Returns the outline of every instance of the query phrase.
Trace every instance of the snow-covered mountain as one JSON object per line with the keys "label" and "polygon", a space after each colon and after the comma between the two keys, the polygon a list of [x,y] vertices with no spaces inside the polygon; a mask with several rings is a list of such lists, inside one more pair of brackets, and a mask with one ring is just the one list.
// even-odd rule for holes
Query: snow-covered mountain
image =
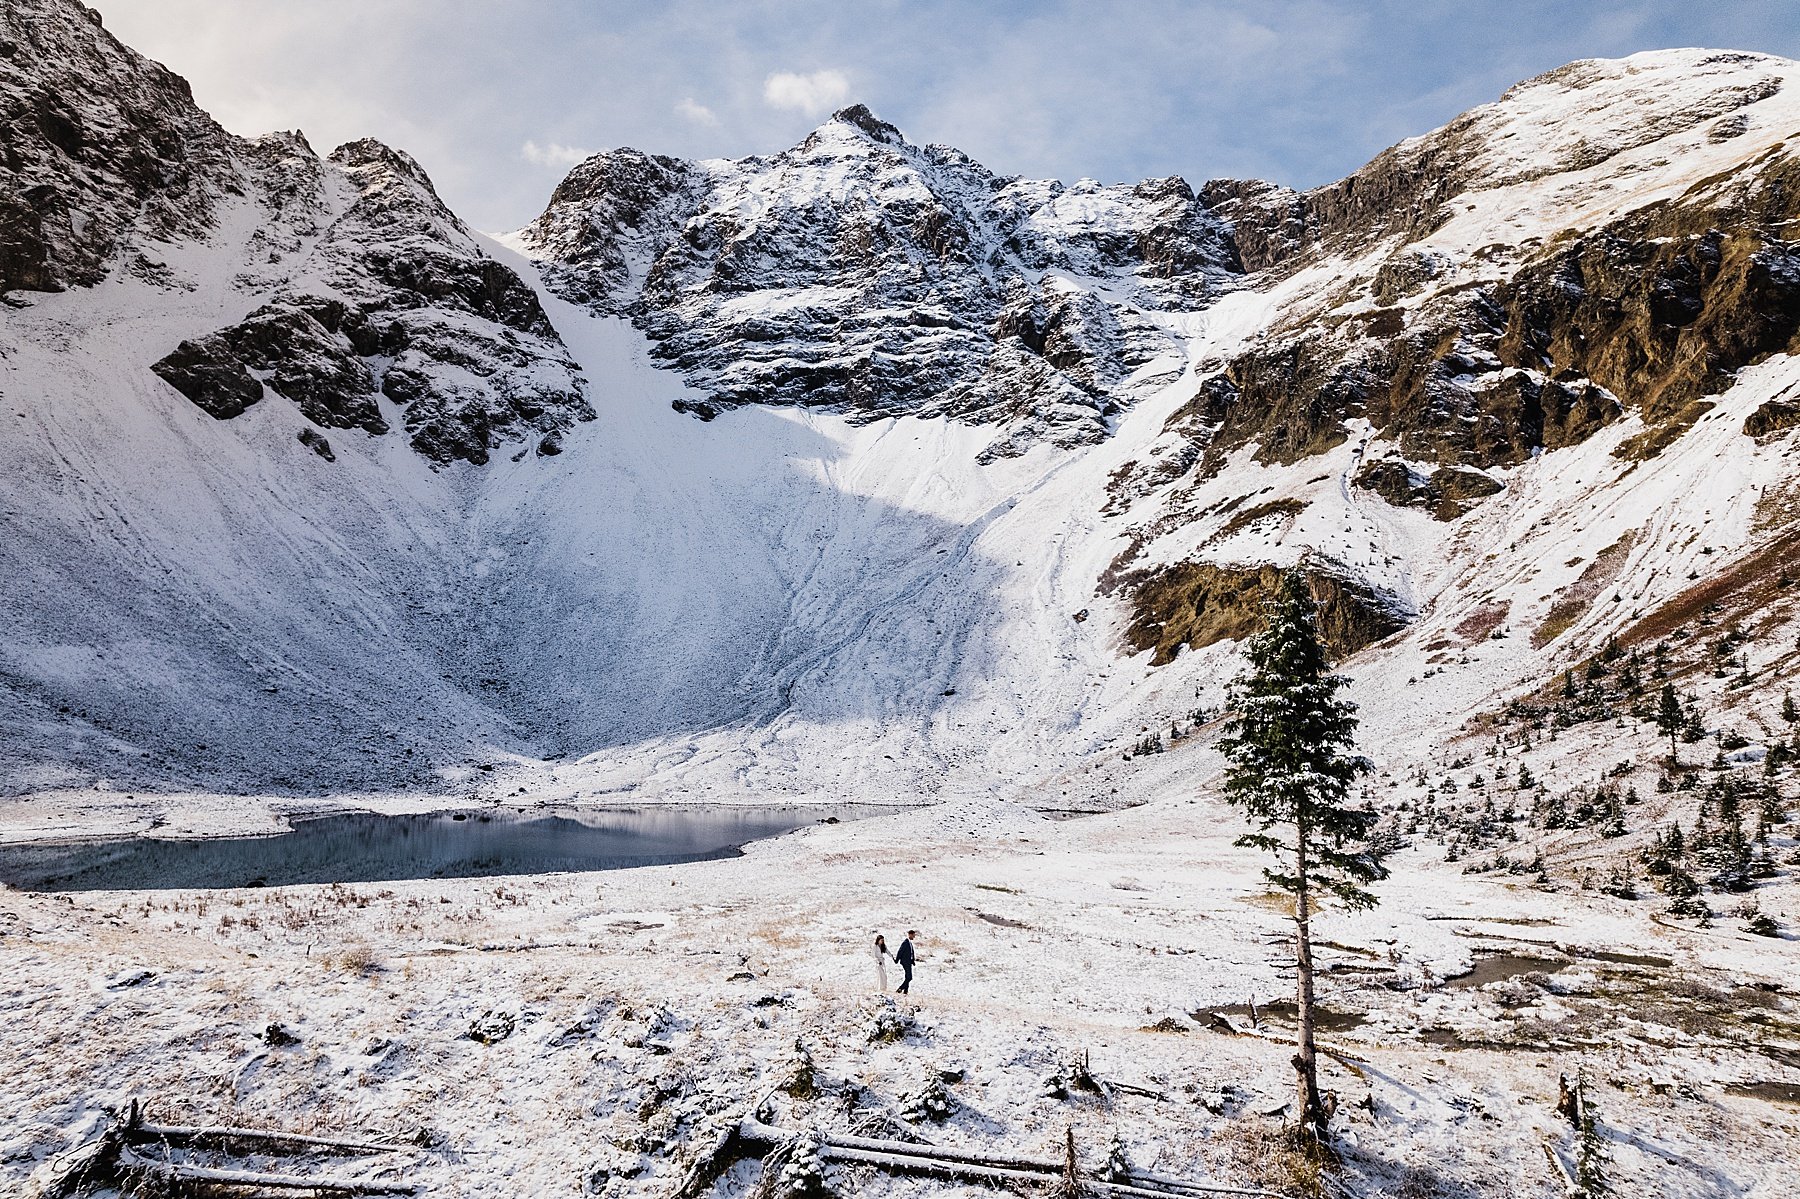
{"label": "snow-covered mountain", "polygon": [[552,290],[599,313],[627,315],[650,338],[653,358],[680,372],[703,397],[685,405],[703,417],[745,403],[796,405],[871,419],[904,415],[945,416],[1001,428],[984,456],[1017,455],[1044,438],[1064,448],[1103,440],[1119,410],[1179,374],[1180,338],[1150,314],[1198,308],[1240,279],[1227,228],[1179,177],[1120,187],[1000,178],[949,146],[914,146],[861,105],[844,109],[793,149],[768,158],[690,163],[621,150],[586,160],[560,185],[543,215],[509,240],[543,264]]}
{"label": "snow-covered mountain", "polygon": [[[320,428],[386,433],[390,424],[375,396],[392,399],[415,448],[439,461],[461,458],[481,463],[500,440],[540,434],[552,449],[560,429],[593,415],[578,373],[528,285],[481,249],[409,156],[370,140],[350,143],[321,161],[298,132],[247,140],[229,135],[194,105],[186,83],[115,41],[88,9],[58,0],[26,0],[8,6],[4,52],[10,68],[0,80],[0,122],[7,150],[0,230],[0,290],[58,291],[126,275],[168,295],[202,293],[236,319],[230,326],[175,345],[152,369],[207,413],[227,420],[261,399],[265,384]],[[230,245],[236,253],[210,264],[226,273],[204,277],[173,265],[167,251],[186,243]],[[329,443],[317,433],[309,444],[328,454]]]}
{"label": "snow-covered mountain", "polygon": [[[919,798],[994,789],[1056,806],[1110,802],[1133,787],[1120,750],[1219,701],[1232,641],[1249,629],[1272,566],[1303,565],[1369,707],[1372,748],[1402,760],[1615,638],[1659,638],[1686,614],[1786,628],[1790,602],[1768,576],[1794,542],[1800,273],[1790,244],[1800,65],[1767,56],[1682,50],[1571,64],[1309,193],[1246,181],[1063,184],[998,177],[954,149],[915,145],[861,106],[843,110],[792,150],[766,157],[695,163],[619,149],[576,166],[535,222],[498,240],[469,231],[405,153],[365,140],[319,158],[298,133],[236,138],[198,110],[182,81],[119,44],[74,0],[19,0],[0,27],[0,420],[0,786],[322,791],[529,786],[535,796]],[[1749,666],[1765,681],[1794,673],[1786,634]],[[1750,725],[1778,687],[1721,696]],[[1391,703],[1429,679],[1429,703]]]}

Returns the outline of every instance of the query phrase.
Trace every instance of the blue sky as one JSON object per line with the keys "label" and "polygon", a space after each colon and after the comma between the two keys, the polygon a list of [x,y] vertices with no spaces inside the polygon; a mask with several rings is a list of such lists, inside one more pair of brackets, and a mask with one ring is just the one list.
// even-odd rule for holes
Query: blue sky
{"label": "blue sky", "polygon": [[1783,0],[1340,0],[1053,0],[976,3],[947,0],[662,0],[89,0],[119,37],[191,79],[197,100],[237,133],[301,127],[321,151],[357,136],[376,136],[415,154],[459,213],[484,230],[512,229],[535,215],[559,178],[582,153],[621,145],[694,158],[771,152],[792,144],[843,102],[863,101],[915,140],[952,143],[1001,173],[1114,181],[1179,174],[1196,183],[1215,176],[1259,176],[1302,188],[1339,178],[1394,141],[1428,130],[1520,80],[1573,59],[1679,46],[1759,50],[1800,58],[1800,5]]}

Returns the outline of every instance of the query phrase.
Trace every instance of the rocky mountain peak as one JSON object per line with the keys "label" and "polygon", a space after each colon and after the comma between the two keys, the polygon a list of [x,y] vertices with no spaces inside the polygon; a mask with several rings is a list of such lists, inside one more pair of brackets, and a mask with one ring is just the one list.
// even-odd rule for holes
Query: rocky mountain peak
{"label": "rocky mountain peak", "polygon": [[163,239],[202,236],[210,228],[216,206],[239,186],[231,159],[235,140],[195,106],[186,81],[121,44],[99,24],[98,14],[73,0],[11,0],[0,12],[0,289],[55,290],[91,284],[107,274],[119,249],[135,232]]}
{"label": "rocky mountain peak", "polygon": [[599,312],[621,312],[635,289],[642,286],[655,247],[673,237],[693,205],[693,196],[705,186],[706,172],[699,164],[625,147],[594,155],[578,165],[557,185],[543,214],[534,223],[508,237],[546,263],[562,295]]}
{"label": "rocky mountain peak", "polygon": [[1068,446],[1106,436],[1111,416],[1139,395],[1133,373],[1177,342],[1145,314],[1227,286],[1236,266],[1224,227],[1180,179],[1117,187],[1001,179],[956,150],[915,146],[861,104],[842,110],[791,150],[772,156],[689,165],[623,150],[579,165],[557,190],[542,217],[515,236],[554,290],[597,311],[627,315],[653,339],[655,356],[683,374],[698,394],[677,403],[703,418],[748,403],[802,404],[870,417],[938,413],[1001,427],[989,455],[1015,454],[1044,439]]}
{"label": "rocky mountain peak", "polygon": [[898,128],[880,119],[864,104],[858,103],[843,108],[832,114],[829,124],[850,126],[872,140],[889,145],[905,145],[906,140]]}
{"label": "rocky mountain peak", "polygon": [[425,170],[408,154],[372,138],[364,138],[341,145],[331,152],[328,160],[343,169],[365,194],[383,191],[399,186],[412,193],[411,205],[426,208],[461,227],[461,222],[443,203]]}
{"label": "rocky mountain peak", "polygon": [[841,111],[816,128],[795,146],[772,157],[772,161],[797,166],[848,160],[865,159],[904,169],[903,164],[910,164],[917,151],[897,128],[882,121],[861,104]]}
{"label": "rocky mountain peak", "polygon": [[[413,447],[440,464],[459,459],[481,465],[502,440],[536,435],[541,452],[556,453],[564,429],[593,415],[583,381],[532,289],[509,268],[491,258],[439,197],[427,174],[412,157],[370,138],[342,145],[327,159],[341,192],[321,181],[326,203],[344,205],[329,226],[262,304],[236,325],[182,343],[152,368],[211,415],[226,420],[261,400],[264,386],[297,405],[304,418],[321,428],[387,433],[392,422],[381,401],[397,404]],[[302,143],[287,142],[283,149],[296,153]]]}

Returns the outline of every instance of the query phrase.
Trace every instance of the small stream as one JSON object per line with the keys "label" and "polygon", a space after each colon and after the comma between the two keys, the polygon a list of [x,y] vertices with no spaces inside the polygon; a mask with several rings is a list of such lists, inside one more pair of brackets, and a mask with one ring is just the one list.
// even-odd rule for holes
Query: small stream
{"label": "small stream", "polygon": [[507,809],[399,815],[361,813],[296,820],[290,830],[266,836],[182,839],[142,836],[0,845],[0,881],[29,892],[247,887],[583,872],[734,857],[746,843],[814,824],[872,816],[884,810],[871,807],[681,805],[661,808],[520,810]]}

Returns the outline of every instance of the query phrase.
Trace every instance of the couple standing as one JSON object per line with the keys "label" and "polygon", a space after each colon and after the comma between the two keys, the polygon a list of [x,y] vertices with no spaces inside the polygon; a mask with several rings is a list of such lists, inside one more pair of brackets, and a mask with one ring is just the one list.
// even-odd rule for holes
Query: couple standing
{"label": "couple standing", "polygon": [[876,935],[873,948],[879,990],[885,994],[888,988],[886,962],[891,959],[899,965],[903,972],[903,980],[896,990],[897,994],[908,994],[912,979],[915,955],[912,939],[919,935],[917,930],[908,930],[907,934],[896,952],[889,954],[884,935]]}

